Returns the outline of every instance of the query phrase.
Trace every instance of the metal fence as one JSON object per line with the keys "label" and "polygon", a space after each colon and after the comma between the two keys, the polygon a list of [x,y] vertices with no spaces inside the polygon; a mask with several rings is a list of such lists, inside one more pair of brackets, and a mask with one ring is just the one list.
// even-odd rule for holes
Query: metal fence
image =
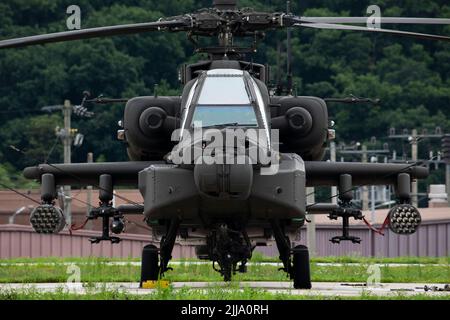
{"label": "metal fence", "polygon": [[[423,222],[417,233],[411,236],[400,236],[388,231],[382,236],[375,234],[364,226],[351,226],[351,234],[362,238],[362,244],[353,244],[346,242],[339,245],[331,243],[329,239],[342,232],[338,225],[316,225],[316,256],[340,256],[345,255],[391,257],[406,256],[450,256],[450,219],[444,220]],[[93,231],[78,231],[72,234],[64,231],[56,235],[40,235],[35,233],[30,226],[16,225],[0,225],[0,259],[23,257],[86,257],[90,256],[109,257],[140,257],[143,246],[152,242],[150,237],[143,235],[123,234],[121,243],[113,245],[107,241],[99,244],[91,244],[87,239],[100,233]],[[195,249],[191,246],[176,245],[173,254],[174,258],[189,258],[195,256]],[[260,247],[256,250],[270,256],[278,256],[276,245],[264,247]],[[306,243],[306,230],[301,230],[302,243]]]}

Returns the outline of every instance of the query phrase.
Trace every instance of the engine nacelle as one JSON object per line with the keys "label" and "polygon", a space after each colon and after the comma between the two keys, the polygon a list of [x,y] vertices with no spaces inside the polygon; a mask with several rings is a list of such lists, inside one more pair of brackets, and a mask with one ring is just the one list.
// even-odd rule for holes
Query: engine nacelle
{"label": "engine nacelle", "polygon": [[317,161],[322,160],[325,151],[325,147],[328,137],[328,113],[327,106],[324,100],[314,97],[297,97],[290,96],[286,97],[272,97],[271,102],[272,106],[271,111],[271,121],[272,129],[278,129],[280,134],[280,151],[287,153],[298,153],[304,160],[311,161]]}
{"label": "engine nacelle", "polygon": [[171,141],[171,134],[176,129],[181,102],[179,97],[138,97],[128,101],[125,109],[124,118],[125,141],[128,145],[127,151],[131,160],[136,161],[142,161],[160,159],[169,152],[171,151],[174,145]]}

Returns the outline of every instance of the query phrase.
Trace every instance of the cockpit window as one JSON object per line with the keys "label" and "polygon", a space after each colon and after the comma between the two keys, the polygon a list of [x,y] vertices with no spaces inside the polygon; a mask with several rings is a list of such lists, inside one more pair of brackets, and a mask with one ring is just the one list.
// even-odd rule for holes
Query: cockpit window
{"label": "cockpit window", "polygon": [[228,106],[220,105],[198,105],[195,109],[192,121],[192,126],[201,127],[224,126],[230,126],[257,127],[258,125],[256,114],[253,106],[245,105],[226,105]]}
{"label": "cockpit window", "polygon": [[[200,127],[207,128],[215,127],[224,128],[228,127],[261,128],[265,130],[267,134],[268,143],[270,144],[270,138],[268,132],[268,124],[266,118],[263,99],[257,85],[246,71],[234,69],[214,69],[203,73],[194,87],[191,89],[188,101],[185,107],[181,133],[184,129]],[[182,132],[179,137],[182,138]]]}
{"label": "cockpit window", "polygon": [[208,74],[204,82],[198,101],[198,105],[250,105],[251,103],[245,84],[243,75],[235,74],[237,75],[217,74],[208,75]]}
{"label": "cockpit window", "polygon": [[193,112],[191,120],[191,127],[235,126],[258,127],[258,122],[255,107],[252,101],[251,94],[247,87],[246,81],[244,77],[244,72],[240,70],[224,69],[216,69],[207,72],[202,84],[199,89],[200,91]]}

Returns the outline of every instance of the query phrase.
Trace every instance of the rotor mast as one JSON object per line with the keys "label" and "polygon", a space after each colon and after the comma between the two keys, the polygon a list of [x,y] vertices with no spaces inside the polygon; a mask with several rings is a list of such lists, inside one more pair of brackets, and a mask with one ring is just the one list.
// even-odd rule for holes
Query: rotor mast
{"label": "rotor mast", "polygon": [[236,10],[237,8],[237,0],[213,0],[213,6],[219,10],[223,10],[221,11],[228,10]]}
{"label": "rotor mast", "polygon": [[[218,36],[219,46],[224,48],[224,54],[227,55],[227,49],[233,46],[233,34],[229,26],[226,26],[224,30],[220,32]],[[218,10],[223,11],[233,11],[237,9],[237,0],[214,0],[213,2],[213,6]]]}
{"label": "rotor mast", "polygon": [[[290,27],[288,27],[287,30],[287,40],[286,44],[287,48],[287,91],[289,95],[291,95],[293,90],[293,85],[292,64],[292,31]],[[288,15],[291,14],[291,2],[288,0],[286,4],[286,12]]]}

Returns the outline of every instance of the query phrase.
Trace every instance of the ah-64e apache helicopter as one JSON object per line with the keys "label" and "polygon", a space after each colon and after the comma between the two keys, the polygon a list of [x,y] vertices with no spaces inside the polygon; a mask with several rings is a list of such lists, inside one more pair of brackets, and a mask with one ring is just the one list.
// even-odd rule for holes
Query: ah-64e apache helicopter
{"label": "ah-64e apache helicopter", "polygon": [[[450,41],[450,37],[361,26],[367,22],[367,17],[302,17],[287,13],[270,13],[237,8],[237,0],[214,0],[214,7],[193,13],[161,19],[154,22],[85,29],[0,41],[0,49],[13,48],[57,42],[159,31],[186,32],[195,45],[200,37],[217,37],[218,45],[214,47],[198,47],[197,52],[208,53],[209,60],[183,66],[181,73],[184,89],[181,96],[137,97],[127,101],[119,137],[125,142],[130,161],[119,163],[103,163],[40,165],[24,169],[26,178],[41,180],[41,204],[31,213],[30,221],[36,231],[42,233],[57,233],[65,226],[63,212],[55,206],[56,185],[93,185],[99,188],[99,206],[90,212],[88,219],[103,218],[103,236],[90,240],[118,242],[120,238],[110,235],[122,233],[124,214],[142,213],[154,234],[161,238],[160,247],[149,245],[143,249],[141,281],[156,280],[166,272],[176,240],[188,241],[197,246],[198,257],[213,261],[213,267],[223,275],[225,281],[229,281],[235,272],[243,272],[255,246],[264,245],[274,238],[285,270],[293,280],[295,288],[311,288],[308,247],[300,245],[293,247],[291,240],[298,235],[307,214],[328,213],[332,219],[343,218],[343,234],[330,240],[336,243],[346,240],[359,243],[360,239],[349,235],[349,218],[362,219],[362,212],[352,206],[353,186],[382,184],[395,186],[398,203],[388,214],[389,227],[394,232],[407,235],[415,232],[421,220],[418,210],[411,205],[411,180],[427,178],[428,170],[416,164],[335,163],[322,161],[327,143],[333,134],[328,117],[326,102],[322,98],[292,95],[292,90],[269,90],[269,70],[267,66],[245,60],[245,55],[255,51],[256,43],[264,37],[266,31],[284,28],[308,28],[359,31],[390,34],[422,39]],[[338,205],[318,204],[306,206],[306,189],[310,186],[338,186]],[[113,188],[119,186],[138,186],[145,203],[112,206]],[[450,19],[404,18],[381,18],[381,24],[450,24]],[[230,130],[244,132],[241,147],[221,146],[213,142],[227,135]],[[204,152],[212,145],[211,158],[236,160],[239,155],[245,157],[243,162],[201,162]],[[254,44],[249,48],[235,46],[235,38],[251,38]],[[256,148],[270,160],[265,162],[247,155]],[[207,139],[204,135],[196,136],[194,131],[200,129],[215,129],[215,133]],[[257,138],[246,133],[256,128],[260,134]],[[174,160],[176,153],[185,160],[179,163]],[[280,144],[271,133],[279,132]]]}

